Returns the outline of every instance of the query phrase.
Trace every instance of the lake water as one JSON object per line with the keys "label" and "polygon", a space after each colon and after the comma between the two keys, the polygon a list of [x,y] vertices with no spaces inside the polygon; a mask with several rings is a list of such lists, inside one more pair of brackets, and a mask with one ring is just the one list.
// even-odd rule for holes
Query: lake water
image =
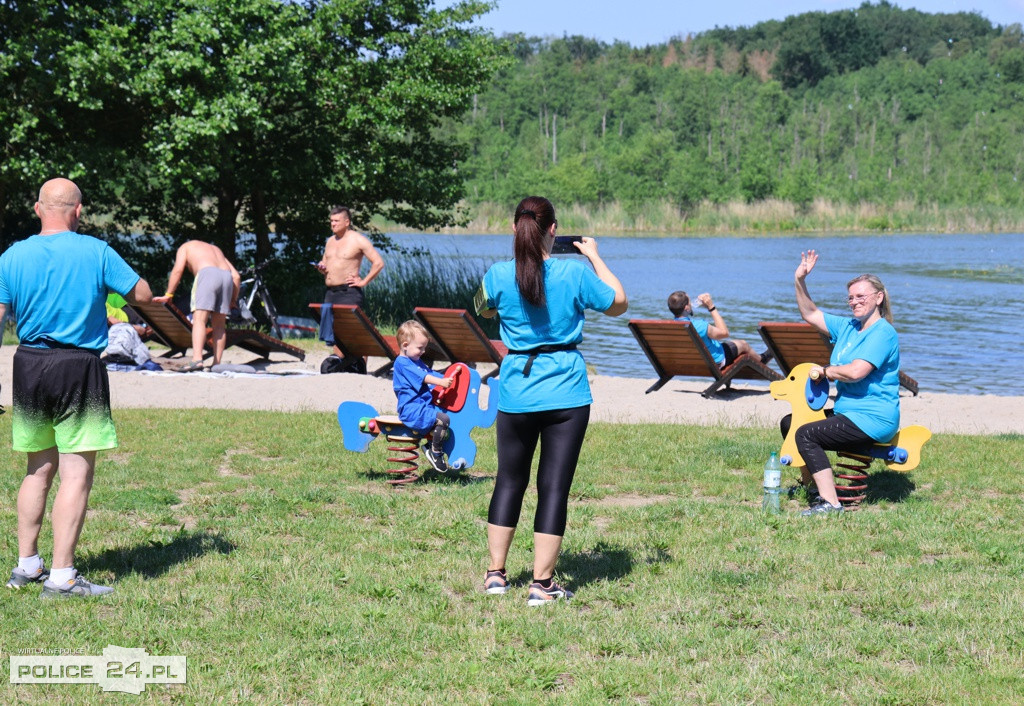
{"label": "lake water", "polygon": [[[629,318],[672,318],[665,303],[669,293],[682,288],[692,296],[709,291],[730,329],[730,337],[747,339],[757,351],[765,349],[756,330],[759,321],[800,321],[794,294],[793,274],[802,250],[815,249],[822,255],[807,281],[809,291],[821,310],[848,315],[845,283],[865,271],[880,276],[890,293],[896,328],[900,335],[902,370],[919,382],[921,391],[1024,396],[1024,332],[1020,323],[1024,304],[1024,234],[943,235],[650,238],[598,237],[599,251],[611,270],[619,277],[631,301],[628,313],[617,319],[588,312],[581,351],[598,374],[653,379],[654,372],[626,325]],[[512,236],[469,236],[397,234],[391,236],[401,246],[428,246],[433,252],[466,260],[477,269],[512,256]],[[697,309],[696,317],[708,317],[706,310]]]}

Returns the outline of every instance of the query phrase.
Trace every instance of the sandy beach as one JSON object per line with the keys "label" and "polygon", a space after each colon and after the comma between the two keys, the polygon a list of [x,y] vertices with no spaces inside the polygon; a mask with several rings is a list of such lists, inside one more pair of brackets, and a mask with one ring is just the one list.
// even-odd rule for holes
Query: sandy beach
{"label": "sandy beach", "polygon": [[[342,401],[357,400],[370,404],[383,413],[395,411],[395,401],[390,379],[365,375],[345,374],[319,375],[319,367],[326,353],[311,353],[302,361],[275,353],[269,361],[233,347],[225,353],[225,363],[251,365],[266,375],[239,377],[210,373],[165,373],[110,372],[112,406],[115,410],[129,408],[200,408],[335,412]],[[594,402],[591,420],[627,423],[678,423],[708,426],[775,427],[780,417],[789,412],[789,405],[771,398],[766,384],[738,383],[713,399],[704,399],[700,393],[711,381],[676,378],[654,393],[644,394],[654,380],[599,376],[591,379]],[[902,425],[920,424],[937,433],[985,434],[1024,433],[1024,397],[930,393],[924,383],[919,396],[913,397],[904,391],[901,397]],[[11,366],[15,346],[0,347],[0,404],[11,405]],[[385,361],[370,359],[371,371]],[[169,363],[174,366],[182,359],[174,359]]]}

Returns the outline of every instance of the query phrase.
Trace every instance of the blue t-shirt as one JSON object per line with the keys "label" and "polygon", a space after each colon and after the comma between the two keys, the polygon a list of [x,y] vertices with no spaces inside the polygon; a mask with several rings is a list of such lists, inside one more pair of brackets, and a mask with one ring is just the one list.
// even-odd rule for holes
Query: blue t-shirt
{"label": "blue t-shirt", "polygon": [[724,349],[721,342],[710,338],[707,334],[709,324],[705,321],[699,319],[693,320],[686,316],[682,316],[675,319],[680,321],[689,322],[692,328],[699,334],[712,357],[715,363],[720,367],[725,361]]}
{"label": "blue t-shirt", "polygon": [[431,368],[421,361],[414,360],[404,355],[400,355],[395,358],[393,366],[393,388],[398,400],[398,415],[401,421],[412,429],[422,432],[432,429],[436,425],[438,409],[433,405],[430,387],[423,379],[428,375],[434,374]]}
{"label": "blue t-shirt", "polygon": [[[581,342],[585,309],[605,311],[614,303],[615,291],[600,280],[591,268],[576,260],[549,258],[544,263],[545,307],[534,307],[521,297],[515,278],[515,260],[491,265],[483,280],[488,306],[495,308],[500,318],[500,337],[510,351],[524,351],[547,345],[567,345]],[[499,410],[510,414],[572,408],[591,404],[592,400],[584,360],[578,350],[539,354],[534,360],[529,377],[522,375],[529,356],[511,353],[504,358],[500,370]]]}
{"label": "blue t-shirt", "polygon": [[825,321],[833,347],[829,365],[844,365],[861,358],[875,367],[865,378],[853,383],[836,381],[837,396],[834,408],[836,413],[845,416],[876,441],[887,442],[897,433],[900,423],[899,378],[900,361],[898,336],[892,324],[881,318],[864,331],[860,331],[860,322],[855,318],[838,316],[825,313]]}
{"label": "blue t-shirt", "polygon": [[86,235],[66,231],[51,235],[35,235],[14,244],[0,257],[0,302],[10,306],[17,319],[17,334],[23,345],[43,347],[53,343],[101,352],[107,346],[107,323],[105,303],[109,291],[125,296],[134,288],[140,277],[115,251],[102,241]]}

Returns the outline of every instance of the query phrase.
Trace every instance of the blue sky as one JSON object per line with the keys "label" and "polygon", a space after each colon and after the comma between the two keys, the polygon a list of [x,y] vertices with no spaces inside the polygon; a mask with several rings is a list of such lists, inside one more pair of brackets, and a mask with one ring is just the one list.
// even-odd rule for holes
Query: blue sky
{"label": "blue sky", "polygon": [[[762,21],[812,11],[831,11],[857,8],[862,0],[707,0],[699,3],[688,0],[532,0],[498,0],[500,7],[479,19],[476,25],[493,30],[497,34],[519,32],[532,36],[561,36],[578,34],[610,43],[618,39],[637,46],[663,43],[673,37],[720,27],[750,26]],[[905,9],[913,8],[928,13],[970,11],[975,10],[995,24],[1024,23],[1024,0],[894,0],[892,4]],[[443,7],[453,4],[453,0],[438,0],[437,5]]]}

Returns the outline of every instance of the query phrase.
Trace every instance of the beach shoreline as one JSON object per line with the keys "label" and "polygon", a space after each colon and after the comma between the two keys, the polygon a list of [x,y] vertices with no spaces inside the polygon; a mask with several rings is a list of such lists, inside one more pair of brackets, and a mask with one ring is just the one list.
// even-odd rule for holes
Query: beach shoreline
{"label": "beach shoreline", "polygon": [[[389,378],[342,373],[320,376],[320,364],[327,353],[310,353],[303,362],[277,353],[268,361],[235,347],[225,351],[224,363],[250,365],[271,375],[231,377],[209,373],[176,373],[110,372],[112,410],[145,408],[265,410],[287,412],[312,411],[334,414],[342,401],[360,401],[372,405],[381,413],[393,413],[397,405]],[[712,380],[676,378],[652,394],[645,393],[655,380],[596,375],[590,379],[594,399],[591,421],[630,424],[660,423],[723,427],[777,428],[779,419],[790,411],[788,404],[771,398],[766,383],[737,383],[710,400],[700,395]],[[901,426],[924,425],[934,433],[977,434],[983,435],[1024,433],[1024,397],[932,393],[925,389],[915,398],[904,391],[901,397]],[[15,346],[0,347],[0,405],[11,405],[11,367]],[[384,360],[370,359],[369,370],[382,366]],[[167,362],[171,366],[185,361],[179,358]],[[491,368],[481,366],[483,374]]]}

